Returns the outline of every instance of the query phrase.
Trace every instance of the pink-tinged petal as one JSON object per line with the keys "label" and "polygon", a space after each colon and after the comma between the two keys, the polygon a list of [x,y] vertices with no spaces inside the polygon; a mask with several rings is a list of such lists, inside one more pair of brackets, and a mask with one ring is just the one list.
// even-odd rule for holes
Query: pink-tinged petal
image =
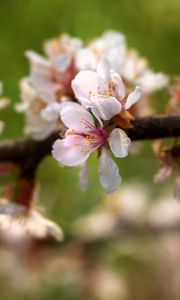
{"label": "pink-tinged petal", "polygon": [[76,102],[70,101],[69,100],[61,103],[59,103],[60,107],[60,112],[64,107],[71,106],[71,107],[74,106],[75,110],[78,104],[78,106],[80,105]]}
{"label": "pink-tinged petal", "polygon": [[119,47],[125,44],[126,44],[125,36],[123,34],[116,31],[113,31],[112,30],[104,32],[101,38],[102,42],[103,40],[104,46],[108,49],[112,49],[116,47]]}
{"label": "pink-tinged petal", "polygon": [[46,59],[32,51],[28,51],[27,53],[26,51],[26,55],[30,60],[32,64],[31,73],[28,79],[29,84],[36,90],[36,92],[48,102],[52,100],[51,98],[54,93],[61,89],[61,85],[54,82],[53,83],[52,76],[52,66],[50,62]]}
{"label": "pink-tinged petal", "polygon": [[[97,73],[99,77],[100,75],[101,80],[108,84],[110,81],[110,66],[108,60],[106,58],[102,58],[99,62],[97,68]],[[101,83],[100,81],[99,84]]]}
{"label": "pink-tinged petal", "polygon": [[119,173],[119,168],[110,156],[105,148],[103,148],[102,151],[100,158],[99,174],[100,178],[101,185],[102,185],[108,194],[111,194],[117,190],[118,190],[121,184],[121,177]]}
{"label": "pink-tinged petal", "polygon": [[170,166],[166,165],[168,166],[164,166],[158,170],[157,174],[154,177],[154,182],[156,183],[160,183],[164,181],[170,177],[172,173],[172,166]]}
{"label": "pink-tinged petal", "polygon": [[92,106],[91,111],[92,113],[99,123],[101,128],[103,128],[103,123],[100,116],[99,115],[99,110],[94,106]]}
{"label": "pink-tinged petal", "polygon": [[30,61],[33,65],[44,67],[48,67],[50,66],[50,62],[42,56],[33,51],[26,51],[25,56],[26,54],[27,59],[28,57]]}
{"label": "pink-tinged petal", "polygon": [[175,180],[174,196],[175,199],[180,200],[180,176],[177,176]]}
{"label": "pink-tinged petal", "polygon": [[128,154],[129,148],[131,144],[131,141],[127,136],[124,131],[118,128],[115,128],[111,133],[108,139],[109,144],[110,148],[113,153],[115,157],[123,158],[127,156]]}
{"label": "pink-tinged petal", "polygon": [[133,92],[129,94],[129,95],[126,102],[125,107],[128,111],[129,108],[140,100],[142,96],[142,91],[140,87],[138,85]]}
{"label": "pink-tinged petal", "polygon": [[165,74],[161,73],[155,73],[151,70],[147,70],[147,71],[143,73],[141,77],[135,82],[139,85],[140,85],[143,91],[143,92],[147,93],[151,93],[155,91],[159,90],[167,86],[169,82],[169,79]]}
{"label": "pink-tinged petal", "polygon": [[74,92],[76,97],[82,105],[86,108],[92,107],[91,106],[91,102],[90,97],[96,94],[97,94],[98,78],[98,76],[96,72],[92,71],[80,71],[76,76],[72,82],[72,88]]}
{"label": "pink-tinged petal", "polygon": [[66,53],[64,54],[63,54],[53,58],[52,61],[52,63],[56,70],[61,73],[61,72],[65,72],[70,65],[72,61],[72,55],[70,53]]}
{"label": "pink-tinged petal", "polygon": [[28,81],[30,85],[34,88],[39,95],[41,97],[48,102],[50,102],[52,99],[52,95],[58,91],[61,87],[60,85],[55,83],[52,81],[51,80],[49,72],[46,70],[33,70],[30,76]]}
{"label": "pink-tinged petal", "polygon": [[115,90],[115,94],[116,92],[117,97],[119,100],[123,100],[125,96],[125,87],[123,82],[119,74],[113,70],[111,68],[111,80],[113,83]]}
{"label": "pink-tinged petal", "polygon": [[85,161],[80,168],[80,170],[78,174],[79,176],[79,182],[81,190],[84,191],[87,189],[89,183],[88,168],[88,161]]}
{"label": "pink-tinged petal", "polygon": [[70,104],[63,107],[60,111],[60,117],[62,121],[65,125],[67,127],[70,129],[81,130],[79,131],[85,132],[90,129],[87,128],[87,121],[90,126],[94,127],[94,121],[92,116],[91,113],[84,109],[80,104],[76,103],[76,105],[74,104],[71,106]]}
{"label": "pink-tinged petal", "polygon": [[102,95],[96,95],[96,96],[92,98],[92,113],[94,108],[95,109],[100,118],[104,120],[109,120],[114,116],[120,113],[122,109],[122,105],[121,104],[116,98]]}
{"label": "pink-tinged petal", "polygon": [[77,166],[85,162],[88,158],[90,154],[91,153],[87,151],[87,148],[85,144],[85,139],[79,136],[75,135],[68,135],[65,139],[59,140],[61,139],[56,140],[53,146],[52,154],[55,159],[59,162],[65,166],[67,166],[72,167]]}
{"label": "pink-tinged petal", "polygon": [[49,122],[53,121],[58,120],[61,107],[61,104],[56,102],[55,102],[48,104],[45,109],[42,110],[40,114],[41,114],[42,119],[47,120]]}
{"label": "pink-tinged petal", "polygon": [[87,48],[83,48],[78,51],[76,55],[76,65],[79,70],[95,70],[97,66],[97,58],[93,51],[91,49]]}

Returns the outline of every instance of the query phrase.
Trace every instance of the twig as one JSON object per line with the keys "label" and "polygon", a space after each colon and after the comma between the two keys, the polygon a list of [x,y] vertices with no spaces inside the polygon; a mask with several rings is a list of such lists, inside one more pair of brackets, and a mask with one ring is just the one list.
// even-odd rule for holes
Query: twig
{"label": "twig", "polygon": [[[55,140],[60,137],[59,132],[55,132],[45,139],[41,141],[37,141],[30,138],[22,139],[13,141],[5,142],[0,143],[0,162],[12,162],[20,166],[22,170],[22,176],[31,178],[34,174],[36,170],[38,165],[44,157],[51,153],[52,145]],[[127,133],[131,140],[144,140],[164,138],[171,137],[176,137],[180,136],[180,115],[163,115],[161,116],[140,118],[133,121],[133,128],[128,129]],[[176,147],[176,156],[178,152],[180,155],[180,147]]]}

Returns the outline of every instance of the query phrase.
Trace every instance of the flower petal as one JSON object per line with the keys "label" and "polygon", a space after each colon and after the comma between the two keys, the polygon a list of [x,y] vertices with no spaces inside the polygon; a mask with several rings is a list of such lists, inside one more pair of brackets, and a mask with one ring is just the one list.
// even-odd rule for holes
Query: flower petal
{"label": "flower petal", "polygon": [[62,121],[65,125],[67,127],[70,129],[73,129],[83,131],[81,132],[87,131],[87,128],[85,123],[84,122],[84,121],[88,122],[91,126],[94,126],[94,121],[92,116],[91,113],[84,109],[80,104],[76,103],[72,104],[74,105],[65,105],[60,111],[60,116]]}
{"label": "flower petal", "polygon": [[56,93],[57,91],[61,89],[61,85],[53,82],[51,79],[51,73],[50,69],[37,67],[33,68],[30,75],[28,79],[28,82],[39,95],[41,97],[48,102],[52,101],[52,95]]}
{"label": "flower petal", "polygon": [[102,95],[96,95],[96,96],[92,98],[92,113],[94,108],[100,117],[100,118],[104,120],[109,120],[114,116],[120,113],[122,109],[122,105],[121,104],[116,98]]}
{"label": "flower petal", "polygon": [[76,135],[68,135],[65,139],[59,140],[61,139],[56,140],[53,146],[52,154],[54,158],[62,164],[66,166],[72,167],[75,166],[79,165],[85,162],[88,158],[90,154],[90,152],[86,150],[88,148],[85,144],[85,139],[80,136]]}
{"label": "flower petal", "polygon": [[46,107],[46,108],[42,110],[40,114],[43,119],[48,121],[49,122],[53,121],[58,120],[59,114],[61,108],[61,104],[56,102],[52,103],[49,103]]}
{"label": "flower petal", "polygon": [[151,70],[147,70],[147,71],[143,73],[141,77],[135,82],[139,85],[140,85],[143,91],[143,92],[147,93],[151,93],[155,91],[159,90],[167,86],[169,82],[169,80],[167,76],[165,74],[161,73],[155,73]]}
{"label": "flower petal", "polygon": [[141,99],[142,95],[142,91],[140,87],[138,86],[136,86],[135,90],[131,93],[129,95],[126,102],[125,107],[127,110],[133,105]]}
{"label": "flower petal", "polygon": [[123,158],[127,156],[128,155],[128,151],[131,144],[131,142],[129,138],[127,136],[124,131],[118,128],[115,128],[111,133],[108,139],[108,140],[111,150],[113,153],[115,157]]}
{"label": "flower petal", "polygon": [[121,181],[121,177],[119,173],[119,169],[115,162],[112,159],[105,148],[103,148],[102,151],[100,159],[100,163],[99,170],[100,181],[102,185],[105,189],[108,194],[111,194],[116,191],[120,187]]}
{"label": "flower petal", "polygon": [[96,94],[97,92],[98,80],[98,76],[96,72],[92,71],[80,71],[76,76],[72,82],[72,88],[74,92],[76,97],[82,105],[86,108],[92,107],[91,106],[91,104],[90,97]]}
{"label": "flower petal", "polygon": [[119,100],[123,100],[125,96],[125,87],[123,82],[119,74],[113,70],[111,68],[111,80],[114,84],[115,89],[117,96],[117,97]]}
{"label": "flower petal", "polygon": [[41,56],[32,51],[28,51],[27,50],[26,55],[30,60],[32,65],[30,75],[28,79],[29,84],[33,87],[44,100],[51,101],[51,96],[59,90],[61,89],[61,85],[54,82],[53,83],[52,76],[52,67],[49,61]]}
{"label": "flower petal", "polygon": [[110,65],[107,59],[106,58],[102,58],[99,62],[97,68],[97,73],[99,77],[100,75],[101,80],[102,80],[108,84],[110,81]]}
{"label": "flower petal", "polygon": [[26,54],[26,56],[30,61],[33,65],[44,67],[48,67],[50,66],[50,62],[42,56],[33,51],[26,51],[25,56]]}
{"label": "flower petal", "polygon": [[52,63],[55,68],[58,72],[65,72],[70,65],[72,60],[72,55],[69,53],[64,53],[66,54],[59,55],[53,58]]}
{"label": "flower petal", "polygon": [[84,191],[87,189],[89,183],[88,168],[88,161],[85,161],[80,168],[78,175],[79,175],[79,182],[81,190]]}
{"label": "flower petal", "polygon": [[97,58],[93,51],[89,48],[84,48],[77,51],[76,60],[76,65],[79,70],[95,70],[97,66]]}

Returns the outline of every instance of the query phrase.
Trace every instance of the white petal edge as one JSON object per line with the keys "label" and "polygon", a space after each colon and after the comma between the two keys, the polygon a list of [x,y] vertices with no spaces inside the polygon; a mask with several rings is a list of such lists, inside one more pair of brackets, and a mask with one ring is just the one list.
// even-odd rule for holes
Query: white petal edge
{"label": "white petal edge", "polygon": [[116,98],[112,97],[104,96],[100,95],[96,95],[92,100],[92,113],[94,108],[94,110],[95,110],[101,119],[105,120],[109,120],[116,115],[120,113],[122,109],[122,105],[121,104]]}
{"label": "white petal edge", "polygon": [[90,98],[92,94],[93,95],[97,94],[98,78],[98,76],[96,72],[92,71],[80,71],[72,81],[71,85],[74,92],[75,96],[82,105],[86,108],[92,107],[91,106],[91,102]]}
{"label": "white petal edge", "polygon": [[97,69],[97,73],[104,82],[109,83],[110,81],[110,65],[108,60],[105,57],[101,59],[98,64]]}
{"label": "white petal edge", "polygon": [[118,93],[119,100],[123,100],[125,96],[125,87],[121,77],[117,72],[112,69],[111,70],[111,81],[115,83],[115,88],[117,91],[117,95]]}
{"label": "white petal edge", "polygon": [[77,166],[85,162],[88,158],[90,154],[91,153],[89,153],[82,151],[81,152],[81,147],[75,146],[75,139],[73,142],[73,136],[68,136],[64,139],[60,140],[61,139],[56,140],[53,146],[52,154],[55,159],[60,163],[65,166],[67,166],[72,167]]}
{"label": "white petal edge", "polygon": [[83,121],[87,121],[89,123],[93,126],[94,126],[94,121],[92,116],[91,113],[84,109],[80,104],[73,105],[71,106],[70,104],[65,106],[60,110],[60,117],[65,126],[71,129],[79,130],[84,132],[88,131],[88,129]]}
{"label": "white petal edge", "polygon": [[118,190],[121,184],[121,177],[119,173],[119,169],[117,165],[110,156],[105,148],[103,148],[102,151],[100,158],[99,173],[100,180],[101,184],[104,188],[108,194],[111,194]]}
{"label": "white petal edge", "polygon": [[26,51],[25,54],[26,56],[30,61],[32,63],[35,65],[44,66],[44,67],[48,67],[50,66],[50,62],[45,58],[37,53],[33,51],[29,50],[30,51]]}
{"label": "white petal edge", "polygon": [[125,107],[128,111],[129,108],[140,100],[142,96],[142,91],[140,87],[138,86],[137,85],[135,89],[132,93],[131,92],[127,98],[126,105],[125,103]]}
{"label": "white petal edge", "polygon": [[56,70],[61,73],[61,72],[65,72],[68,68],[70,66],[72,59],[72,55],[69,53],[64,53],[66,54],[58,55],[58,56],[53,58],[52,61],[52,63]]}
{"label": "white petal edge", "polygon": [[118,128],[115,128],[111,133],[108,139],[108,142],[111,150],[115,157],[122,158],[126,157],[128,154],[129,149],[131,145],[131,140],[129,139],[124,131]]}
{"label": "white petal edge", "polygon": [[59,114],[61,108],[61,104],[59,103],[51,103],[49,104],[48,104],[46,108],[41,111],[41,116],[44,120],[49,122],[53,121],[58,120]]}
{"label": "white petal edge", "polygon": [[79,178],[79,182],[80,188],[82,191],[86,191],[87,188],[89,183],[88,167],[88,161],[85,161],[80,167],[79,174],[78,172]]}

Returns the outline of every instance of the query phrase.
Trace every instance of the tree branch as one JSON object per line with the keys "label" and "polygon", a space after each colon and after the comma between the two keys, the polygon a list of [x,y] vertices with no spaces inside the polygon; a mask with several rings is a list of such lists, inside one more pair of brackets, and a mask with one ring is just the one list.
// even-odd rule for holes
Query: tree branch
{"label": "tree branch", "polygon": [[171,137],[176,137],[180,136],[180,115],[176,114],[178,115],[165,115],[152,117],[148,117],[136,119],[132,122],[134,127],[128,130],[128,134],[132,141],[133,140],[144,140],[155,139]]}
{"label": "tree branch", "polygon": [[[45,139],[41,141],[37,141],[30,138],[18,140],[7,142],[2,142],[0,145],[0,162],[12,162],[20,166],[22,170],[22,176],[30,177],[34,176],[37,166],[43,158],[51,153],[52,145],[57,138],[61,138],[59,132],[55,132]],[[164,138],[171,137],[180,137],[180,115],[163,115],[162,116],[148,117],[136,119],[132,123],[134,127],[127,130],[126,131],[131,140],[144,140]],[[180,148],[177,147],[176,152],[180,153]]]}

